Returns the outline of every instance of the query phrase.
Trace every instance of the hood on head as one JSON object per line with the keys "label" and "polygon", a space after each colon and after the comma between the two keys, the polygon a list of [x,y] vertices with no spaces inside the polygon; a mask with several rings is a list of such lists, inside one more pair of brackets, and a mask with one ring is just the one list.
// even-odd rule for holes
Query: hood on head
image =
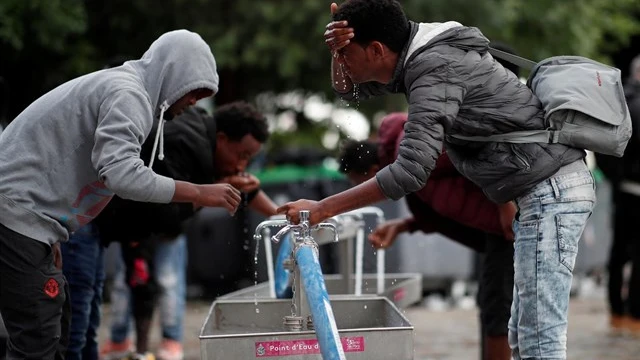
{"label": "hood on head", "polygon": [[140,60],[127,62],[141,74],[154,109],[154,116],[158,117],[160,113],[160,106],[165,102],[169,106],[188,93],[197,89],[208,89],[217,94],[219,80],[214,57],[208,44],[196,33],[185,30],[175,30],[164,34],[151,44],[150,48],[146,51]]}

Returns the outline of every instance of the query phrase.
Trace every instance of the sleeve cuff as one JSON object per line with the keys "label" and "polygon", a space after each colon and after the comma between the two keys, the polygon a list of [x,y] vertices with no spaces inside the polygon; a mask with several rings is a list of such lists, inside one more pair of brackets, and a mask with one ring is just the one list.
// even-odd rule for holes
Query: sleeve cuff
{"label": "sleeve cuff", "polygon": [[155,193],[150,202],[165,203],[170,203],[175,193],[175,180],[171,178],[164,176],[156,174],[156,189]]}
{"label": "sleeve cuff", "polygon": [[388,165],[376,174],[376,178],[377,182],[383,193],[386,197],[392,200],[398,200],[406,195],[404,191],[397,184],[389,166]]}

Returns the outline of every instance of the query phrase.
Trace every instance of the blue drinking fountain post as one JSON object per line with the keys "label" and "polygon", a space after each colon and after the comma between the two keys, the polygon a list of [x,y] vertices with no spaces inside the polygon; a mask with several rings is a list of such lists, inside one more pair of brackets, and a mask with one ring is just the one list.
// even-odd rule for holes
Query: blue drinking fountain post
{"label": "blue drinking fountain post", "polygon": [[291,278],[291,272],[293,269],[293,259],[292,255],[293,245],[293,239],[288,233],[280,243],[275,263],[274,279],[273,284],[276,299],[289,299],[293,296]]}
{"label": "blue drinking fountain post", "polygon": [[[291,315],[284,316],[284,327],[290,331],[301,331],[304,327],[315,330],[321,354],[324,360],[346,360],[341,342],[318,258],[318,245],[311,235],[312,228],[309,223],[309,211],[300,211],[300,223],[296,225],[290,224],[281,229],[272,239],[276,244],[289,231],[293,232],[293,260],[290,264],[294,277],[292,289],[293,293],[291,311]],[[338,237],[334,223],[321,223],[313,228],[327,228],[333,230],[336,242]]]}

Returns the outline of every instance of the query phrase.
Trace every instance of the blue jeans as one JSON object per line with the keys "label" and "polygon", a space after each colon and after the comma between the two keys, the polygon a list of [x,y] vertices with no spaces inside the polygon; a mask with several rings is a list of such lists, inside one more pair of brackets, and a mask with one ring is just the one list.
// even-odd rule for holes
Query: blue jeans
{"label": "blue jeans", "polygon": [[[187,257],[186,238],[183,234],[171,241],[159,241],[156,247],[156,252],[154,257],[155,265],[155,273],[153,274],[160,289],[159,305],[163,339],[168,339],[181,342],[183,337],[183,324],[186,296],[186,275]],[[120,343],[126,340],[130,329],[131,319],[131,307],[130,290],[125,281],[124,261],[120,257],[111,295],[112,308],[111,341]]]}
{"label": "blue jeans", "polygon": [[71,308],[71,323],[69,344],[66,355],[66,359],[72,359],[97,360],[99,356],[97,336],[101,316],[102,292],[105,278],[103,249],[98,236],[94,233],[92,224],[88,224],[70,236],[69,241],[61,245],[63,257],[63,273],[69,283]]}
{"label": "blue jeans", "polygon": [[567,321],[573,270],[578,250],[578,243],[595,203],[595,183],[589,170],[555,176],[538,184],[526,194],[516,199],[518,214],[514,223],[515,239],[514,266],[514,293],[509,324],[509,342],[514,360],[527,359],[566,359]]}

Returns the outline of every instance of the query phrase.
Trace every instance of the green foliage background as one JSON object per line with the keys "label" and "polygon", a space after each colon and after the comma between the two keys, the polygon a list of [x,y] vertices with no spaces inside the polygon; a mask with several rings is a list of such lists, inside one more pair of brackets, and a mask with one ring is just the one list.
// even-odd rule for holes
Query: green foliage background
{"label": "green foliage background", "polygon": [[[320,0],[108,0],[1,0],[0,5],[0,85],[2,108],[0,120],[9,121],[38,96],[68,79],[100,68],[115,57],[138,58],[153,40],[163,32],[178,28],[186,28],[200,33],[210,45],[216,57],[221,77],[221,91],[215,99],[218,104],[240,99],[251,100],[256,94],[266,91],[282,92],[293,90],[325,94],[330,100],[329,68],[330,58],[322,39],[324,27],[330,19],[329,10],[330,1]],[[423,22],[454,20],[480,28],[490,39],[511,44],[521,55],[537,60],[553,55],[566,54],[584,55],[610,63],[609,54],[627,45],[629,37],[640,32],[640,1],[634,0],[401,0],[410,19]],[[391,97],[382,101],[363,103],[360,109],[369,116],[380,110],[397,110],[403,106],[402,99]]]}

